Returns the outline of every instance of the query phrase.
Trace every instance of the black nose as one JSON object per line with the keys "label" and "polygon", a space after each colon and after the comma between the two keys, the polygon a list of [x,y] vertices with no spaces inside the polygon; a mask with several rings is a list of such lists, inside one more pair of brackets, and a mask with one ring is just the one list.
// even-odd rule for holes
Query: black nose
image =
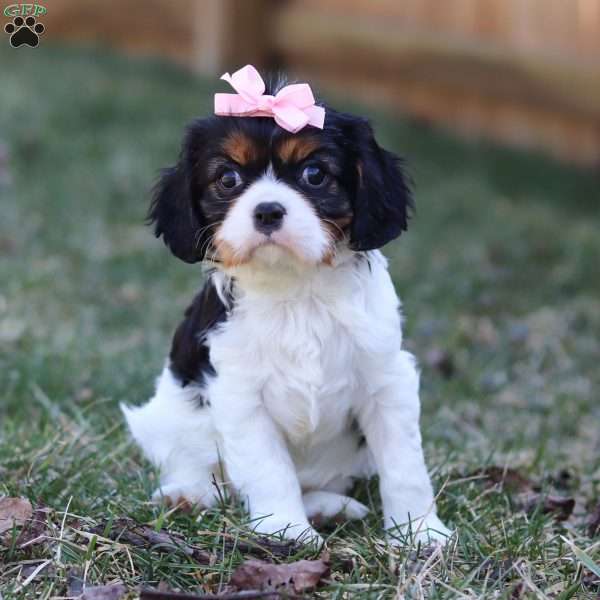
{"label": "black nose", "polygon": [[267,234],[277,230],[281,227],[286,211],[284,207],[279,202],[265,202],[257,205],[254,211],[254,220],[255,228],[260,232]]}

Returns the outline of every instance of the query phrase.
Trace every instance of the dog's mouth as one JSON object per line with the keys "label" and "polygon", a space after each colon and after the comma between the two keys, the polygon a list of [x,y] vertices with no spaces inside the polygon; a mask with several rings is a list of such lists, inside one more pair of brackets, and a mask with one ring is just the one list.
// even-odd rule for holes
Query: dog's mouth
{"label": "dog's mouth", "polygon": [[215,245],[219,262],[228,269],[252,263],[258,265],[273,266],[280,264],[300,263],[306,266],[315,265],[324,261],[324,257],[321,252],[313,257],[302,244],[302,239],[296,239],[292,236],[281,231],[277,231],[272,233],[256,235],[244,245],[235,247],[223,239],[217,239]]}

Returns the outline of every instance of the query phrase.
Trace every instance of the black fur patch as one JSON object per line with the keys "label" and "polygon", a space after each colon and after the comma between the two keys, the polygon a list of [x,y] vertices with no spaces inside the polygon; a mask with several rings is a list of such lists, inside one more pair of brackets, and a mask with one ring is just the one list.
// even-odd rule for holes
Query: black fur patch
{"label": "black fur patch", "polygon": [[207,334],[218,325],[226,320],[228,315],[227,308],[218,295],[213,280],[209,277],[203,288],[186,310],[184,319],[178,327],[174,335],[170,355],[170,366],[172,373],[180,380],[182,387],[192,383],[204,386],[208,375],[217,375],[210,361],[209,354],[209,347],[206,341]]}

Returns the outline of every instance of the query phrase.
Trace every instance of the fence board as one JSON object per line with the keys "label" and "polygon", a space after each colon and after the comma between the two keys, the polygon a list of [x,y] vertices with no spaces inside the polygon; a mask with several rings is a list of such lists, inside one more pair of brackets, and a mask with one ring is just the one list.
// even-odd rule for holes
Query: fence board
{"label": "fence board", "polygon": [[126,0],[52,0],[47,9],[45,38],[104,43],[138,54],[159,54],[192,66],[202,72],[214,74],[249,63],[287,68],[369,101],[384,103],[430,121],[445,124],[471,135],[487,135],[510,143],[542,148],[561,158],[591,165],[600,165],[600,0],[285,0]]}
{"label": "fence board", "polygon": [[273,41],[289,65],[308,76],[316,74],[324,84],[334,83],[346,93],[350,90],[360,98],[382,101],[424,119],[446,124],[465,133],[488,136],[522,146],[542,148],[561,158],[585,164],[600,166],[600,0],[443,0],[295,0],[285,4],[279,13]]}

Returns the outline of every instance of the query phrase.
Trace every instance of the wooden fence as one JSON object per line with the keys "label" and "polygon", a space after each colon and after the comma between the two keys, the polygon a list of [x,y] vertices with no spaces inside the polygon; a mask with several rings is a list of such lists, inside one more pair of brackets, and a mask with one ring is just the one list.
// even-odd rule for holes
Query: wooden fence
{"label": "wooden fence", "polygon": [[587,165],[600,165],[600,0],[176,0],[52,0],[45,18],[48,38],[100,41],[135,52],[160,54],[182,61],[203,72],[214,73],[231,70],[248,62],[269,67],[285,68],[329,88],[452,128],[468,136],[487,136],[511,144],[542,149],[562,159]]}

